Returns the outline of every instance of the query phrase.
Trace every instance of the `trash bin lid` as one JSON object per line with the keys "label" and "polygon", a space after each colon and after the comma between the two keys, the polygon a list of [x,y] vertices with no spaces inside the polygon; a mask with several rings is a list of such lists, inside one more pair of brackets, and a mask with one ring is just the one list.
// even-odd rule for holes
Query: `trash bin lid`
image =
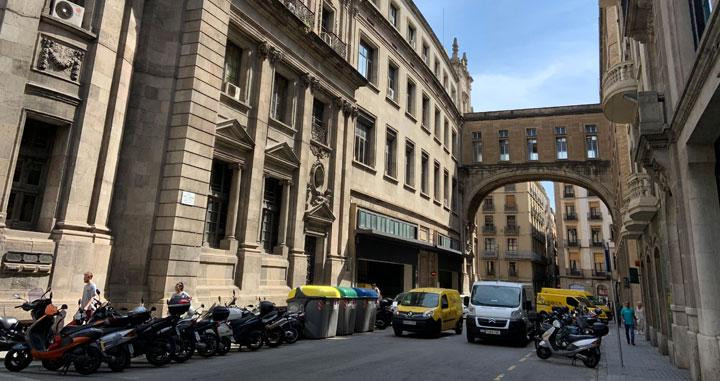
{"label": "trash bin lid", "polygon": [[291,299],[299,297],[318,298],[332,298],[337,299],[341,298],[341,295],[337,288],[330,286],[324,286],[306,285],[292,289],[288,295],[288,299]]}
{"label": "trash bin lid", "polygon": [[358,296],[357,292],[353,288],[347,287],[336,287],[340,293],[342,298],[357,298]]}
{"label": "trash bin lid", "polygon": [[355,292],[357,293],[357,297],[360,298],[377,299],[378,297],[377,293],[373,290],[372,289],[360,288],[354,288]]}

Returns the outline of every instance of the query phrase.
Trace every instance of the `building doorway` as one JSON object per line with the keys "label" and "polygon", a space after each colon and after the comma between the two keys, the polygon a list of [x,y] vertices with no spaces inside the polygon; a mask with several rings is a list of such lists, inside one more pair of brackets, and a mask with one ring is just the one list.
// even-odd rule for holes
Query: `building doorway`
{"label": "building doorway", "polygon": [[398,294],[404,291],[404,270],[405,266],[402,264],[388,262],[384,262],[371,260],[358,259],[358,284],[365,284],[369,285],[375,283],[378,287],[384,297],[394,297]]}

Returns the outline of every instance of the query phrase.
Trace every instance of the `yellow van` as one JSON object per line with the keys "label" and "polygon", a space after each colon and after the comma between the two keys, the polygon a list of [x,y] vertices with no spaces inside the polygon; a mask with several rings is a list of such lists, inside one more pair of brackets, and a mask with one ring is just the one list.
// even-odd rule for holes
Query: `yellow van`
{"label": "yellow van", "polygon": [[463,305],[458,291],[450,289],[434,288],[417,288],[405,293],[402,297],[393,316],[392,323],[393,329],[396,336],[402,336],[404,331],[426,333],[439,336],[442,331],[454,329],[456,334],[461,334],[463,326]]}
{"label": "yellow van", "polygon": [[588,308],[593,310],[597,308],[601,308],[602,312],[599,316],[600,320],[607,322],[612,315],[612,311],[607,305],[599,303],[598,304],[599,300],[594,297],[591,293],[585,291],[579,290],[568,289],[552,288],[545,287],[541,289],[541,293],[546,294],[556,294],[572,296],[580,296],[585,298],[589,304],[585,303]]}

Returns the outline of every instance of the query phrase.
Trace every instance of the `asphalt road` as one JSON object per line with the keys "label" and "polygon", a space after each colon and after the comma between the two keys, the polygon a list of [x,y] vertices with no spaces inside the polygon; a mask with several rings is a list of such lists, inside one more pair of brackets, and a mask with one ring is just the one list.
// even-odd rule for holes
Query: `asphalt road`
{"label": "asphalt road", "polygon": [[46,371],[36,362],[21,373],[10,373],[3,368],[0,372],[0,380],[64,380],[75,379],[132,380],[159,380],[168,381],[191,380],[330,380],[393,380],[530,380],[598,380],[598,370],[586,368],[580,360],[574,365],[567,359],[540,360],[535,354],[532,343],[523,348],[499,343],[468,343],[463,335],[447,333],[439,338],[428,338],[407,334],[403,337],[395,337],[391,329],[322,340],[302,340],[292,345],[284,345],[278,348],[264,348],[256,352],[239,352],[235,349],[225,356],[206,359],[196,356],[185,364],[174,364],[161,368],[154,368],[141,357],[134,359],[131,367],[120,373],[112,373],[104,365],[96,375],[81,377],[71,371],[64,377],[54,372]]}

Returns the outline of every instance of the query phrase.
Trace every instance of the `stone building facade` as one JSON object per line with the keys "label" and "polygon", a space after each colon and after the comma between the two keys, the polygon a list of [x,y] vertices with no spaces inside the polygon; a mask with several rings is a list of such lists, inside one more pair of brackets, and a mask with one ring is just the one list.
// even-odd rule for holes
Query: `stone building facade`
{"label": "stone building facade", "polygon": [[601,199],[582,187],[558,182],[554,184],[555,208],[560,251],[558,258],[561,288],[576,289],[586,291],[604,300],[613,300],[612,290],[613,260],[615,256],[615,249],[613,239],[613,227],[612,216]]}
{"label": "stone building facade", "polygon": [[475,219],[476,231],[475,243],[477,255],[476,272],[479,280],[491,280],[512,281],[530,284],[536,294],[543,287],[555,286],[554,272],[555,254],[554,226],[555,221],[549,199],[543,186],[538,182],[524,182],[506,185],[494,191],[483,200],[481,208]]}
{"label": "stone building facade", "polygon": [[718,47],[720,24],[716,0],[678,1],[604,0],[600,2],[602,100],[604,113],[626,137],[618,146],[620,169],[627,174],[625,183],[618,184],[623,196],[619,205],[623,212],[618,245],[620,250],[637,250],[637,261],[626,260],[622,272],[638,266],[649,331],[649,340],[678,367],[689,368],[693,380],[720,380],[720,290],[717,275],[720,271],[716,238],[720,233],[720,199],[718,195],[718,162],[720,158],[720,131],[717,127],[720,93]]}
{"label": "stone building facade", "polygon": [[[465,56],[459,57],[457,42],[450,57],[412,1],[306,0],[66,1],[71,18],[60,17],[63,0],[9,1],[0,6],[0,48],[7,59],[0,67],[4,84],[2,134],[9,137],[0,144],[0,234],[0,303],[10,305],[11,294],[52,286],[56,301],[71,303],[81,292],[83,271],[94,271],[96,283],[115,304],[136,304],[142,299],[160,306],[180,280],[200,303],[237,291],[241,303],[263,298],[283,302],[290,287],[306,283],[343,284],[375,282],[390,292],[424,284],[461,288],[472,280],[472,267],[464,250],[457,176],[462,113],[469,111],[471,81]],[[401,275],[402,284],[395,284],[382,274]]]}

